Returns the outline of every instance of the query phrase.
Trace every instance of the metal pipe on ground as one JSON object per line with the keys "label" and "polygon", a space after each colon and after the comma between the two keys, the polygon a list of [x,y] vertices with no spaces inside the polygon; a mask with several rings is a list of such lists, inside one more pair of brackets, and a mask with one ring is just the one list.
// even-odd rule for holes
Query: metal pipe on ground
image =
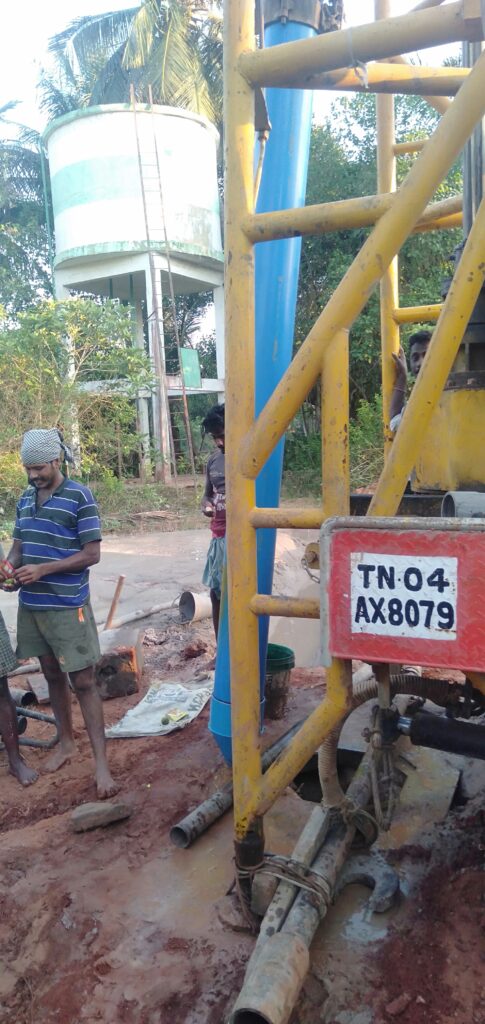
{"label": "metal pipe on ground", "polygon": [[10,695],[17,707],[22,707],[22,708],[37,704],[37,698],[32,690],[24,690],[20,688],[16,688],[9,685],[9,689]]}
{"label": "metal pipe on ground", "polygon": [[33,711],[29,708],[22,708],[22,715],[20,721],[26,722],[21,731],[24,732],[27,726],[27,719],[31,719],[47,723],[55,728],[55,736],[49,740],[43,740],[27,738],[19,738],[19,744],[35,748],[47,750],[51,749],[59,742],[59,735],[55,718],[42,712]]}
{"label": "metal pipe on ground", "polygon": [[[312,864],[312,870],[323,878],[328,896],[320,898],[306,890],[300,892],[279,932],[269,937],[261,947],[256,958],[251,957],[242,990],[237,1000],[230,1018],[230,1024],[288,1024],[310,964],[309,948],[318,926],[326,915],[334,892],[339,874],[352,845],[356,830],[355,824],[341,820],[330,827],[322,846]],[[371,796],[370,759],[367,753],[348,790],[348,795],[354,804],[364,810]]]}
{"label": "metal pipe on ground", "polygon": [[[297,895],[297,887],[290,882],[281,881],[267,909],[250,961],[255,962],[264,944],[281,926],[281,922],[286,918]],[[310,866],[319,850],[328,832],[330,818],[328,813],[319,804],[314,809],[299,837],[292,854],[292,859],[305,866]]]}
{"label": "metal pipe on ground", "polygon": [[195,622],[211,616],[212,612],[212,604],[209,594],[205,593],[195,593],[188,591],[184,591],[181,595],[179,601],[179,612],[182,622]]}
{"label": "metal pipe on ground", "polygon": [[[154,605],[147,609],[140,609],[126,614],[111,624],[111,629],[116,629],[124,625],[146,618],[163,611],[168,611],[174,608],[174,601],[170,601]],[[97,623],[97,625],[99,630],[104,630],[105,622]]]}
{"label": "metal pipe on ground", "polygon": [[[231,781],[209,797],[171,828],[170,833],[171,843],[180,848],[187,848],[215,822],[233,806],[233,786]],[[262,767],[264,771],[269,767],[291,740],[302,723],[298,722],[265,751],[262,758]]]}
{"label": "metal pipe on ground", "polygon": [[441,515],[444,517],[455,518],[481,518],[485,517],[485,493],[470,491],[450,491],[444,496],[441,508]]}
{"label": "metal pipe on ground", "polygon": [[[180,848],[187,848],[233,805],[233,787],[231,782],[209,797],[171,828],[170,835],[171,841]],[[310,863],[323,838],[320,828],[322,816],[317,809],[311,817],[301,835],[297,845],[298,859],[303,863]],[[298,730],[302,723],[298,722],[263,753],[262,760],[263,773],[273,763]],[[364,664],[353,674],[353,683],[354,687],[363,685],[373,678],[372,668]],[[277,901],[278,909],[282,904],[281,893]],[[291,891],[295,896],[295,886],[287,886]],[[280,914],[275,903],[274,914]],[[279,885],[278,892],[283,888]]]}

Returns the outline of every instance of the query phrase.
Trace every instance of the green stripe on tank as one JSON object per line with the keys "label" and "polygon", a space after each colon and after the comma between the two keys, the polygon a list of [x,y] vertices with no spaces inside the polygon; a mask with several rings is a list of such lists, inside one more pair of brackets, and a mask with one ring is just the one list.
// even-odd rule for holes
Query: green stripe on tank
{"label": "green stripe on tank", "polygon": [[51,181],[54,215],[57,216],[65,210],[74,206],[116,199],[140,197],[140,184],[138,163],[136,157],[124,156],[94,158],[66,166],[53,175]]}

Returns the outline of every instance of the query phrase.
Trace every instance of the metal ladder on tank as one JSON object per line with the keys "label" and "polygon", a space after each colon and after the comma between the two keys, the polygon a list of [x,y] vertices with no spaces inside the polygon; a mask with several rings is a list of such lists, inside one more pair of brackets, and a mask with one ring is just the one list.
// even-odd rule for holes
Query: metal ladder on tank
{"label": "metal ladder on tank", "polygon": [[[187,455],[191,473],[196,485],[196,476],[194,452],[181,354],[169,240],[166,226],[165,209],[160,162],[154,117],[152,86],[147,87],[152,127],[152,150],[144,153],[142,158],[137,118],[137,103],[133,85],[129,88],[134,117],[137,151],[147,240],[148,244],[153,301],[153,320],[156,324],[154,341],[160,354],[160,378],[163,383],[167,413],[169,440],[174,478],[179,474],[177,464]],[[168,396],[167,380],[163,334],[163,300],[160,276],[156,268],[151,243],[163,246],[167,263],[171,316],[176,345],[177,361],[176,371],[181,381],[181,396]],[[177,433],[181,422],[185,436],[185,445]]]}

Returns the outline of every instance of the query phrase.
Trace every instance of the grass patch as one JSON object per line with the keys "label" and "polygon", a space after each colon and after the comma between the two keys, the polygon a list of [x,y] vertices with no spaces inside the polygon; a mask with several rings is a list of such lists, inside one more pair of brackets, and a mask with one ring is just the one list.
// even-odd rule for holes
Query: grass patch
{"label": "grass patch", "polygon": [[[200,503],[203,487],[202,477],[195,491],[193,486],[180,485],[168,487],[158,483],[150,483],[142,484],[136,481],[121,481],[113,479],[91,483],[91,488],[98,504],[104,533],[117,532],[121,530],[133,532],[157,529],[164,531],[172,531],[178,529],[196,528],[204,524],[200,509]],[[146,517],[138,514],[159,511],[170,513],[167,518]]]}
{"label": "grass patch", "polygon": [[[182,529],[195,529],[201,527],[206,523],[200,511],[200,505],[204,483],[204,477],[198,478],[196,489],[185,480],[176,487],[153,483],[142,484],[136,480],[120,481],[113,476],[101,481],[90,481],[89,485],[99,506],[103,533],[120,532],[145,532],[149,530],[159,530],[167,532]],[[11,495],[4,497],[4,503],[1,509],[0,539],[5,546],[9,545],[14,527],[16,502],[26,484],[24,478],[16,496]],[[137,513],[163,511],[170,514],[167,518],[145,517]]]}

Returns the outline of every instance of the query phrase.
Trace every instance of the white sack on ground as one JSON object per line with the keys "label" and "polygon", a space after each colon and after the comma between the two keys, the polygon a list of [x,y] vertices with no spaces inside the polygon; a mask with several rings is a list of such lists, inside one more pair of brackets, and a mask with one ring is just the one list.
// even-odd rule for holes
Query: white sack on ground
{"label": "white sack on ground", "polygon": [[189,689],[178,683],[155,682],[151,685],[143,699],[133,708],[128,711],[118,723],[106,729],[106,737],[111,738],[122,738],[164,735],[186,726],[198,716],[212,694],[212,682],[207,681],[207,686]]}

